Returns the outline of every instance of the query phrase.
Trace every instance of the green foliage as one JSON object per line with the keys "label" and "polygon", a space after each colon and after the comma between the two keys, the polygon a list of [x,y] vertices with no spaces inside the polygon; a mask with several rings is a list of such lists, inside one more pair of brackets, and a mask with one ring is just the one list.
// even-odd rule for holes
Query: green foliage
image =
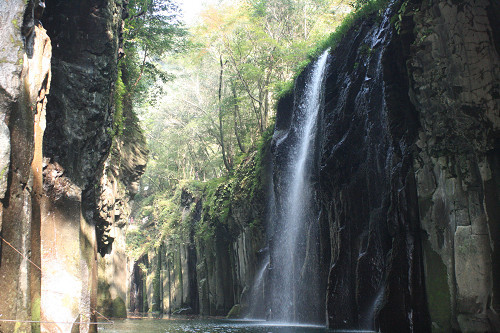
{"label": "green foliage", "polygon": [[161,59],[165,54],[178,52],[185,48],[185,31],[178,18],[179,10],[174,0],[131,0],[128,5],[129,16],[125,19],[124,32],[124,43],[125,61],[129,69],[130,76],[127,87],[128,92],[133,95],[133,99],[137,102],[143,102],[147,96],[151,97],[150,90],[151,86],[158,87],[155,83],[159,80],[166,83],[172,77],[162,68]]}
{"label": "green foliage", "polygon": [[399,35],[401,32],[401,25],[402,19],[406,11],[408,4],[408,2],[410,1],[406,0],[401,5],[398,11],[398,13],[391,18],[391,22],[396,30],[396,31]]}
{"label": "green foliage", "polygon": [[235,168],[250,152],[255,150],[260,137],[272,121],[274,114],[273,106],[285,91],[289,91],[294,83],[289,82],[293,72],[307,64],[308,51],[337,26],[349,7],[342,4],[342,0],[243,0],[236,3],[207,7],[202,13],[200,23],[191,28],[184,52],[170,56],[162,63],[162,68],[172,73],[175,78],[165,84],[159,81],[139,81],[150,84],[146,87],[151,91],[159,86],[167,95],[142,108],[141,113],[146,128],[151,156],[143,182],[144,186],[160,191],[176,187],[182,179],[204,181],[233,173]]}
{"label": "green foliage", "polygon": [[328,38],[321,42],[315,50],[311,54],[311,58],[317,58],[325,49],[330,48],[332,52],[341,40],[345,37],[348,31],[358,24],[359,24],[361,19],[371,14],[384,10],[387,6],[389,2],[388,0],[357,0],[353,6],[355,10],[346,16],[342,23]]}
{"label": "green foliage", "polygon": [[126,88],[123,82],[122,77],[122,72],[119,66],[118,71],[118,75],[117,80],[115,84],[114,97],[115,113],[113,119],[113,135],[123,136],[124,125],[123,104],[123,99],[126,92]]}
{"label": "green foliage", "polygon": [[293,80],[289,80],[284,82],[279,82],[275,84],[275,91],[277,100],[279,100],[283,98],[292,92],[294,87],[294,82]]}
{"label": "green foliage", "polygon": [[[265,180],[264,176],[266,156],[269,152],[274,126],[269,126],[258,143],[256,150],[246,155],[232,174],[226,177],[214,178],[206,182],[184,180],[179,182],[175,189],[162,192],[155,192],[147,197],[139,198],[140,209],[136,214],[136,219],[142,222],[142,226],[138,228],[129,228],[127,235],[127,249],[130,256],[137,258],[154,249],[158,249],[162,244],[168,244],[167,251],[176,251],[175,244],[191,241],[189,235],[194,234],[195,241],[206,243],[213,241],[215,237],[235,237],[240,231],[241,226],[236,224],[231,217],[232,209],[249,205],[255,205],[255,217],[246,222],[248,226],[256,230],[262,227],[262,219],[259,214],[263,212],[263,207],[257,206],[263,204]],[[202,203],[201,218],[197,213],[197,203]]]}
{"label": "green foliage", "polygon": [[142,104],[148,100],[154,100],[156,94],[161,93],[155,84],[158,80],[165,82],[173,78],[160,66],[160,58],[168,52],[176,52],[182,49],[185,32],[177,17],[179,13],[174,1],[170,0],[132,0],[127,4],[128,16],[124,21],[124,57],[120,61],[118,67],[118,74],[114,92],[114,102],[115,110],[111,135],[124,136],[137,132],[129,127],[127,132],[127,117],[130,117],[128,124],[137,124],[137,118],[133,110],[133,106]]}

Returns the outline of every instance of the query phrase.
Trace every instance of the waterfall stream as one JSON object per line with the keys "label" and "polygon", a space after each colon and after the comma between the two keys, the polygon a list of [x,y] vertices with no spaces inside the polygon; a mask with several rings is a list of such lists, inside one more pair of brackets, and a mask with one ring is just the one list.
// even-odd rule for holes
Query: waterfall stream
{"label": "waterfall stream", "polygon": [[308,319],[303,316],[307,312],[308,302],[302,298],[303,294],[300,290],[304,288],[304,281],[314,294],[314,277],[305,276],[308,271],[313,272],[318,270],[309,267],[317,261],[310,257],[312,251],[308,251],[310,245],[306,243],[306,235],[316,220],[315,213],[312,209],[311,166],[315,140],[318,114],[322,101],[323,85],[329,50],[326,50],[312,67],[299,105],[295,107],[289,136],[294,138],[287,149],[289,153],[281,183],[281,189],[277,195],[278,208],[276,221],[271,222],[275,224],[273,245],[271,247],[271,263],[272,275],[271,282],[270,319],[285,322],[300,322]]}

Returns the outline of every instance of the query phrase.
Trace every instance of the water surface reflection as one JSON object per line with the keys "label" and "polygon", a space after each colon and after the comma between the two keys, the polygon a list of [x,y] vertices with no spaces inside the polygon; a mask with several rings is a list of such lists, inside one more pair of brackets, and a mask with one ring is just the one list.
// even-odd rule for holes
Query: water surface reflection
{"label": "water surface reflection", "polygon": [[[99,332],[115,333],[132,332],[165,333],[181,333],[188,332],[211,333],[287,333],[312,333],[341,332],[329,330],[321,326],[307,325],[294,325],[279,323],[273,323],[262,321],[245,321],[233,320],[211,319],[128,319],[124,320],[115,320],[113,325],[99,325]],[[344,332],[364,332],[362,331],[341,331]]]}

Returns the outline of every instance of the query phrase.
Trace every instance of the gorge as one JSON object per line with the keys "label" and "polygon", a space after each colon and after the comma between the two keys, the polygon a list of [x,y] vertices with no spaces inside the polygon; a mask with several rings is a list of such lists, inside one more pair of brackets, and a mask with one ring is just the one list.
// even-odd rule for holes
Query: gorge
{"label": "gorge", "polygon": [[[148,199],[148,190],[138,185],[149,158],[146,139],[126,97],[122,109],[116,105],[117,82],[128,77],[118,66],[123,46],[123,22],[128,16],[128,0],[47,1],[40,25],[29,11],[38,1],[11,0],[0,3],[0,245],[0,332],[97,332],[95,323],[130,315],[197,315],[260,319],[276,322],[323,325],[331,329],[394,332],[500,332],[500,23],[500,4],[495,0],[441,0],[369,1],[317,51],[314,59],[297,74],[291,87],[277,100],[275,123],[227,176],[207,181],[179,181],[169,198]],[[20,31],[33,19],[33,51]],[[118,109],[122,110],[125,135],[113,133]],[[129,254],[130,242],[138,249],[136,258]],[[132,198],[137,194],[141,207],[133,207]],[[220,79],[225,68],[220,57]]]}

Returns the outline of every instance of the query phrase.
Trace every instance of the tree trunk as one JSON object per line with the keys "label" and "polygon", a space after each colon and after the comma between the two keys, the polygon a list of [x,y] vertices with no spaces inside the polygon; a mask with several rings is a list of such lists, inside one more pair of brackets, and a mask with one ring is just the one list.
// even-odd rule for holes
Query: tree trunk
{"label": "tree trunk", "polygon": [[227,155],[224,139],[223,126],[222,100],[222,93],[223,75],[224,65],[222,55],[220,55],[220,65],[219,88],[218,94],[219,106],[219,129],[220,141],[222,153],[223,161],[227,171],[231,171],[232,167],[231,162]]}
{"label": "tree trunk", "polygon": [[243,146],[239,133],[238,118],[240,117],[239,114],[239,109],[237,97],[236,88],[234,84],[231,85],[232,89],[233,96],[234,110],[234,131],[237,141],[239,147],[241,151],[241,152],[246,153],[245,147]]}

